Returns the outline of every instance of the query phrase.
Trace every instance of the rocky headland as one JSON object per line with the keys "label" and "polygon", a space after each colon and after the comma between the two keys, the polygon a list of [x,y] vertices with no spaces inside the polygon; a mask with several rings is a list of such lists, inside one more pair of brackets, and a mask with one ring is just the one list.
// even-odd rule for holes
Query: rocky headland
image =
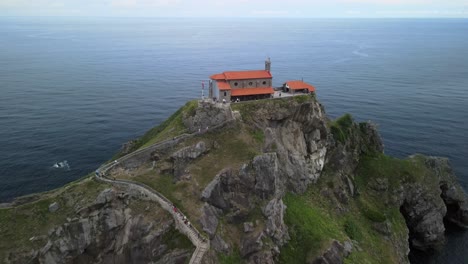
{"label": "rocky headland", "polygon": [[126,144],[103,176],[111,181],[105,183],[92,175],[56,190],[19,199],[13,204],[2,205],[0,212],[0,263],[189,263],[196,246],[184,234],[167,208],[143,196],[133,188],[113,183],[113,179],[143,184],[171,201],[209,241],[210,248],[197,263],[409,263],[408,256],[410,249],[430,252],[439,249],[445,242],[445,224],[452,224],[464,228],[468,227],[468,208],[466,196],[456,179],[446,158],[413,155],[405,159],[395,159],[384,154],[384,146],[375,125],[369,122],[357,123],[348,114],[331,121],[326,115],[323,107],[312,95],[228,104],[191,101],[167,120],[141,137]]}

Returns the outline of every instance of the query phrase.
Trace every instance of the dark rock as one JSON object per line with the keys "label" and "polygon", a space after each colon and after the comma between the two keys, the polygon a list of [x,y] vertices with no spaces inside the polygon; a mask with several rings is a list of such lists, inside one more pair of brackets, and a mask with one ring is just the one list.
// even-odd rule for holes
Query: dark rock
{"label": "dark rock", "polygon": [[5,263],[123,263],[149,263],[157,258],[162,263],[186,263],[191,256],[191,252],[186,249],[169,249],[163,236],[169,232],[175,232],[173,220],[168,216],[166,220],[162,215],[157,226],[140,215],[133,215],[123,200],[118,198],[115,192],[111,189],[106,189],[99,194],[95,201],[88,205],[92,208],[105,205],[98,210],[81,210],[81,217],[73,217],[68,221],[50,230],[47,236],[34,237],[30,240],[36,243],[45,241],[41,249],[24,252],[20,251],[9,253]]}
{"label": "dark rock", "polygon": [[226,255],[230,254],[231,250],[231,248],[219,235],[215,235],[210,244],[213,248],[216,251],[220,253],[226,254]]}
{"label": "dark rock", "polygon": [[438,195],[431,195],[431,191],[426,190],[421,186],[417,184],[414,184],[407,187],[405,198],[400,210],[405,218],[408,227],[410,231],[410,241],[413,247],[423,251],[431,249],[440,249],[445,241],[445,235],[444,237],[445,228],[443,223],[443,219],[446,213],[446,208],[440,196],[440,190]]}
{"label": "dark rock", "polygon": [[419,154],[418,158],[424,158],[425,165],[433,172],[434,172],[439,179],[439,185],[442,192],[441,196],[447,208],[447,212],[445,219],[458,226],[464,228],[468,228],[468,200],[466,195],[455,176],[447,158],[420,156]]}
{"label": "dark rock", "polygon": [[277,190],[277,186],[280,182],[278,164],[277,160],[276,153],[269,153],[261,155],[255,157],[252,162],[253,169],[255,173],[255,177],[256,181],[255,186],[255,192],[260,198],[265,199],[274,195]]}
{"label": "dark rock", "polygon": [[196,144],[192,146],[186,147],[179,150],[171,155],[171,160],[173,164],[173,173],[175,180],[179,180],[183,175],[187,174],[186,168],[191,161],[199,157],[208,151],[205,142],[201,141]]}
{"label": "dark rock", "polygon": [[200,220],[200,224],[202,225],[203,231],[207,232],[210,236],[210,238],[213,238],[216,232],[216,230],[218,226],[218,217],[220,212],[214,207],[210,205],[205,203],[205,204],[202,209],[202,212]]}
{"label": "dark rock", "polygon": [[266,234],[270,236],[275,242],[278,246],[282,246],[290,239],[288,231],[288,228],[284,222],[284,219],[283,219],[286,207],[281,199],[273,199],[263,208],[263,213],[267,219],[266,226]]}
{"label": "dark rock", "polygon": [[315,264],[339,264],[343,263],[344,258],[348,256],[351,252],[352,244],[346,242],[344,247],[340,242],[334,240],[331,244],[329,248],[324,251],[321,255],[310,262],[310,263]]}
{"label": "dark rock", "polygon": [[240,250],[241,256],[244,258],[253,253],[258,252],[262,249],[263,245],[262,239],[264,236],[263,232],[256,234],[249,234],[244,236],[241,241]]}
{"label": "dark rock", "polygon": [[275,264],[275,254],[273,254],[273,252],[268,250],[264,250],[253,254],[248,258],[248,263],[251,264]]}

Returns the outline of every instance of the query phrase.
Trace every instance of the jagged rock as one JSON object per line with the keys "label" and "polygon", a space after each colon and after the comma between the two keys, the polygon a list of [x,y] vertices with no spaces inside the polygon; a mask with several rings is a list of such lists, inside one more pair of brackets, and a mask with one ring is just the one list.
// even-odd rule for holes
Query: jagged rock
{"label": "jagged rock", "polygon": [[205,203],[205,204],[202,209],[202,213],[200,219],[200,223],[202,226],[203,230],[209,234],[211,238],[213,238],[216,232],[216,230],[218,226],[218,217],[220,212],[217,211],[220,210],[210,205]]}
{"label": "jagged rock", "polygon": [[210,102],[199,102],[198,107],[194,111],[183,118],[183,123],[188,129],[190,133],[198,132],[199,130],[203,131],[207,128],[215,126],[227,121],[233,119],[233,117],[230,109],[226,104],[226,107],[221,107],[217,106]]}
{"label": "jagged rock", "polygon": [[[118,198],[113,189],[108,189],[101,192],[89,206],[93,209],[97,204],[101,205],[100,210],[81,210],[81,218],[73,217],[68,221],[54,228],[50,229],[47,236],[33,237],[31,241],[39,242],[44,241],[43,246],[37,250],[33,250],[26,252],[11,252],[5,261],[1,259],[2,263],[55,263],[59,264],[66,263],[149,263],[155,259],[159,259],[163,263],[184,263],[191,257],[191,252],[185,249],[170,249],[163,240],[163,236],[174,229],[174,222],[170,217],[157,224],[148,221],[141,215],[133,215],[123,200]],[[161,215],[160,221],[165,218]]]}
{"label": "jagged rock", "polygon": [[57,209],[58,211],[60,207],[58,203],[57,202],[53,202],[55,203],[50,204],[48,208],[49,212],[53,213],[57,211]]}
{"label": "jagged rock", "polygon": [[454,174],[447,158],[435,157],[430,157],[418,155],[417,157],[413,155],[413,158],[423,158],[425,166],[435,173],[439,180],[439,185],[442,192],[441,196],[447,208],[447,212],[445,219],[463,228],[468,228],[468,199]]}
{"label": "jagged rock", "polygon": [[335,240],[331,243],[331,244],[329,248],[324,251],[321,255],[310,262],[308,263],[317,264],[339,264],[343,263],[344,258],[348,256],[349,255],[351,251],[350,246],[352,249],[352,244],[350,243],[345,243],[345,246],[343,245],[339,242]]}
{"label": "jagged rock", "polygon": [[244,222],[244,232],[247,233],[252,232],[254,230],[254,226],[252,222]]}
{"label": "jagged rock", "polygon": [[116,194],[111,188],[109,188],[104,190],[98,195],[93,204],[96,206],[100,206],[105,204],[111,201],[115,198]]}
{"label": "jagged rock", "polygon": [[254,197],[251,195],[253,192],[255,184],[255,178],[251,175],[251,171],[246,164],[237,172],[235,172],[231,169],[226,169],[220,172],[207,186],[202,193],[202,200],[207,202],[212,205],[223,210],[225,213],[229,213],[228,217],[230,222],[240,222],[247,215],[249,210],[253,208],[254,205],[252,201]]}
{"label": "jagged rock", "polygon": [[220,253],[226,254],[230,254],[231,249],[229,245],[218,235],[215,235],[210,244],[213,248],[216,251]]}
{"label": "jagged rock", "polygon": [[263,246],[263,242],[262,239],[264,236],[263,232],[262,232],[258,234],[249,234],[244,236],[241,241],[240,250],[241,256],[245,258],[246,257],[251,254],[252,254],[261,250]]}
{"label": "jagged rock", "polygon": [[173,164],[173,174],[176,180],[180,180],[183,175],[187,174],[186,168],[191,161],[199,157],[208,151],[205,142],[201,141],[196,144],[192,146],[186,147],[179,150],[171,155],[171,159]]}
{"label": "jagged rock", "polygon": [[437,195],[431,195],[431,191],[428,191],[418,184],[412,184],[407,187],[405,198],[400,210],[405,218],[406,219],[406,223],[410,231],[410,241],[413,246],[419,250],[438,249],[442,246],[445,240],[444,234],[445,230],[443,219],[446,213],[446,208],[440,196],[440,190]]}
{"label": "jagged rock", "polygon": [[277,185],[279,184],[279,172],[277,158],[276,153],[267,153],[262,155],[257,156],[253,159],[252,164],[255,174],[256,183],[255,184],[255,193],[263,199],[273,196],[278,189]]}
{"label": "jagged rock", "polygon": [[272,251],[268,250],[266,250],[259,252],[255,253],[248,258],[248,263],[251,264],[275,264],[275,256]]}
{"label": "jagged rock", "polygon": [[224,210],[228,209],[228,202],[224,199],[222,187],[221,189],[221,181],[220,179],[222,175],[231,175],[231,170],[225,170],[216,175],[215,177],[205,188],[202,193],[201,197],[202,201],[208,202],[208,203]]}
{"label": "jagged rock", "polygon": [[287,226],[286,225],[283,218],[286,207],[281,199],[273,199],[264,207],[263,212],[264,216],[267,218],[266,227],[266,234],[270,236],[275,241],[278,246],[282,246],[290,239]]}

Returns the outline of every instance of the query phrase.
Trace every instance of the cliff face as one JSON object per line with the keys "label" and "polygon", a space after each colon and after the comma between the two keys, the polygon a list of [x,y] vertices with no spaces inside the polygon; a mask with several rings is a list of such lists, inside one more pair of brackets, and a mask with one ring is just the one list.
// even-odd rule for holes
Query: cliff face
{"label": "cliff face", "polygon": [[[91,202],[80,203],[71,195],[75,192],[61,194],[52,198],[54,202],[47,213],[62,219],[64,213],[69,216],[41,233],[35,233],[39,230],[31,230],[29,242],[34,243],[28,248],[22,246],[11,248],[1,263],[147,263],[185,263],[190,257],[193,250],[191,243],[174,229],[174,223],[169,214],[154,204],[137,199],[132,193],[112,188],[103,189]],[[24,217],[19,213],[14,216],[18,218]]]}
{"label": "cliff face", "polygon": [[[165,122],[125,148],[125,153],[156,142],[163,142],[136,154],[114,166],[110,172],[110,177],[141,182],[162,193],[187,215],[194,225],[207,234],[210,240],[211,250],[204,256],[203,263],[343,263],[407,263],[410,246],[422,250],[438,249],[444,242],[444,219],[463,227],[468,225],[467,201],[446,159],[416,155],[403,160],[391,158],[383,154],[383,143],[373,123],[355,123],[349,114],[335,120],[329,120],[319,102],[309,95],[275,100],[266,100],[228,105],[215,105],[210,103],[188,104]],[[86,201],[78,203],[79,195],[66,199],[71,206],[63,207],[64,201],[58,200],[62,207],[55,214],[65,214],[69,219],[61,217],[19,251],[0,245],[0,252],[7,252],[7,263],[150,263],[184,263],[194,249],[174,228],[173,220],[160,208],[129,191],[102,188]],[[55,219],[52,212],[45,216]],[[63,208],[74,207],[70,212]]]}

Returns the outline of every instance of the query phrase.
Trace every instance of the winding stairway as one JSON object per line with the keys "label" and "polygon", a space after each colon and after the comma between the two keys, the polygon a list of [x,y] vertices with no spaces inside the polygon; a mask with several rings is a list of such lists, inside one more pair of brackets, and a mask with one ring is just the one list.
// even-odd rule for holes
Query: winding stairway
{"label": "winding stairway", "polygon": [[[121,162],[134,156],[137,154],[147,151],[154,151],[159,146],[168,141],[164,141],[150,146],[131,153],[120,158],[108,164],[102,165],[96,172],[95,178],[99,181],[122,186],[135,190],[140,193],[143,197],[159,203],[161,207],[170,213],[174,218],[176,227],[179,231],[187,236],[195,246],[196,248],[190,260],[189,264],[199,264],[202,260],[205,252],[209,250],[210,246],[209,240],[192,225],[188,225],[184,223],[184,215],[178,210],[174,210],[173,203],[161,194],[150,187],[141,183],[127,180],[115,179],[111,179],[106,177],[107,172]],[[185,134],[180,136],[175,140],[178,140],[198,134],[194,134]]]}

